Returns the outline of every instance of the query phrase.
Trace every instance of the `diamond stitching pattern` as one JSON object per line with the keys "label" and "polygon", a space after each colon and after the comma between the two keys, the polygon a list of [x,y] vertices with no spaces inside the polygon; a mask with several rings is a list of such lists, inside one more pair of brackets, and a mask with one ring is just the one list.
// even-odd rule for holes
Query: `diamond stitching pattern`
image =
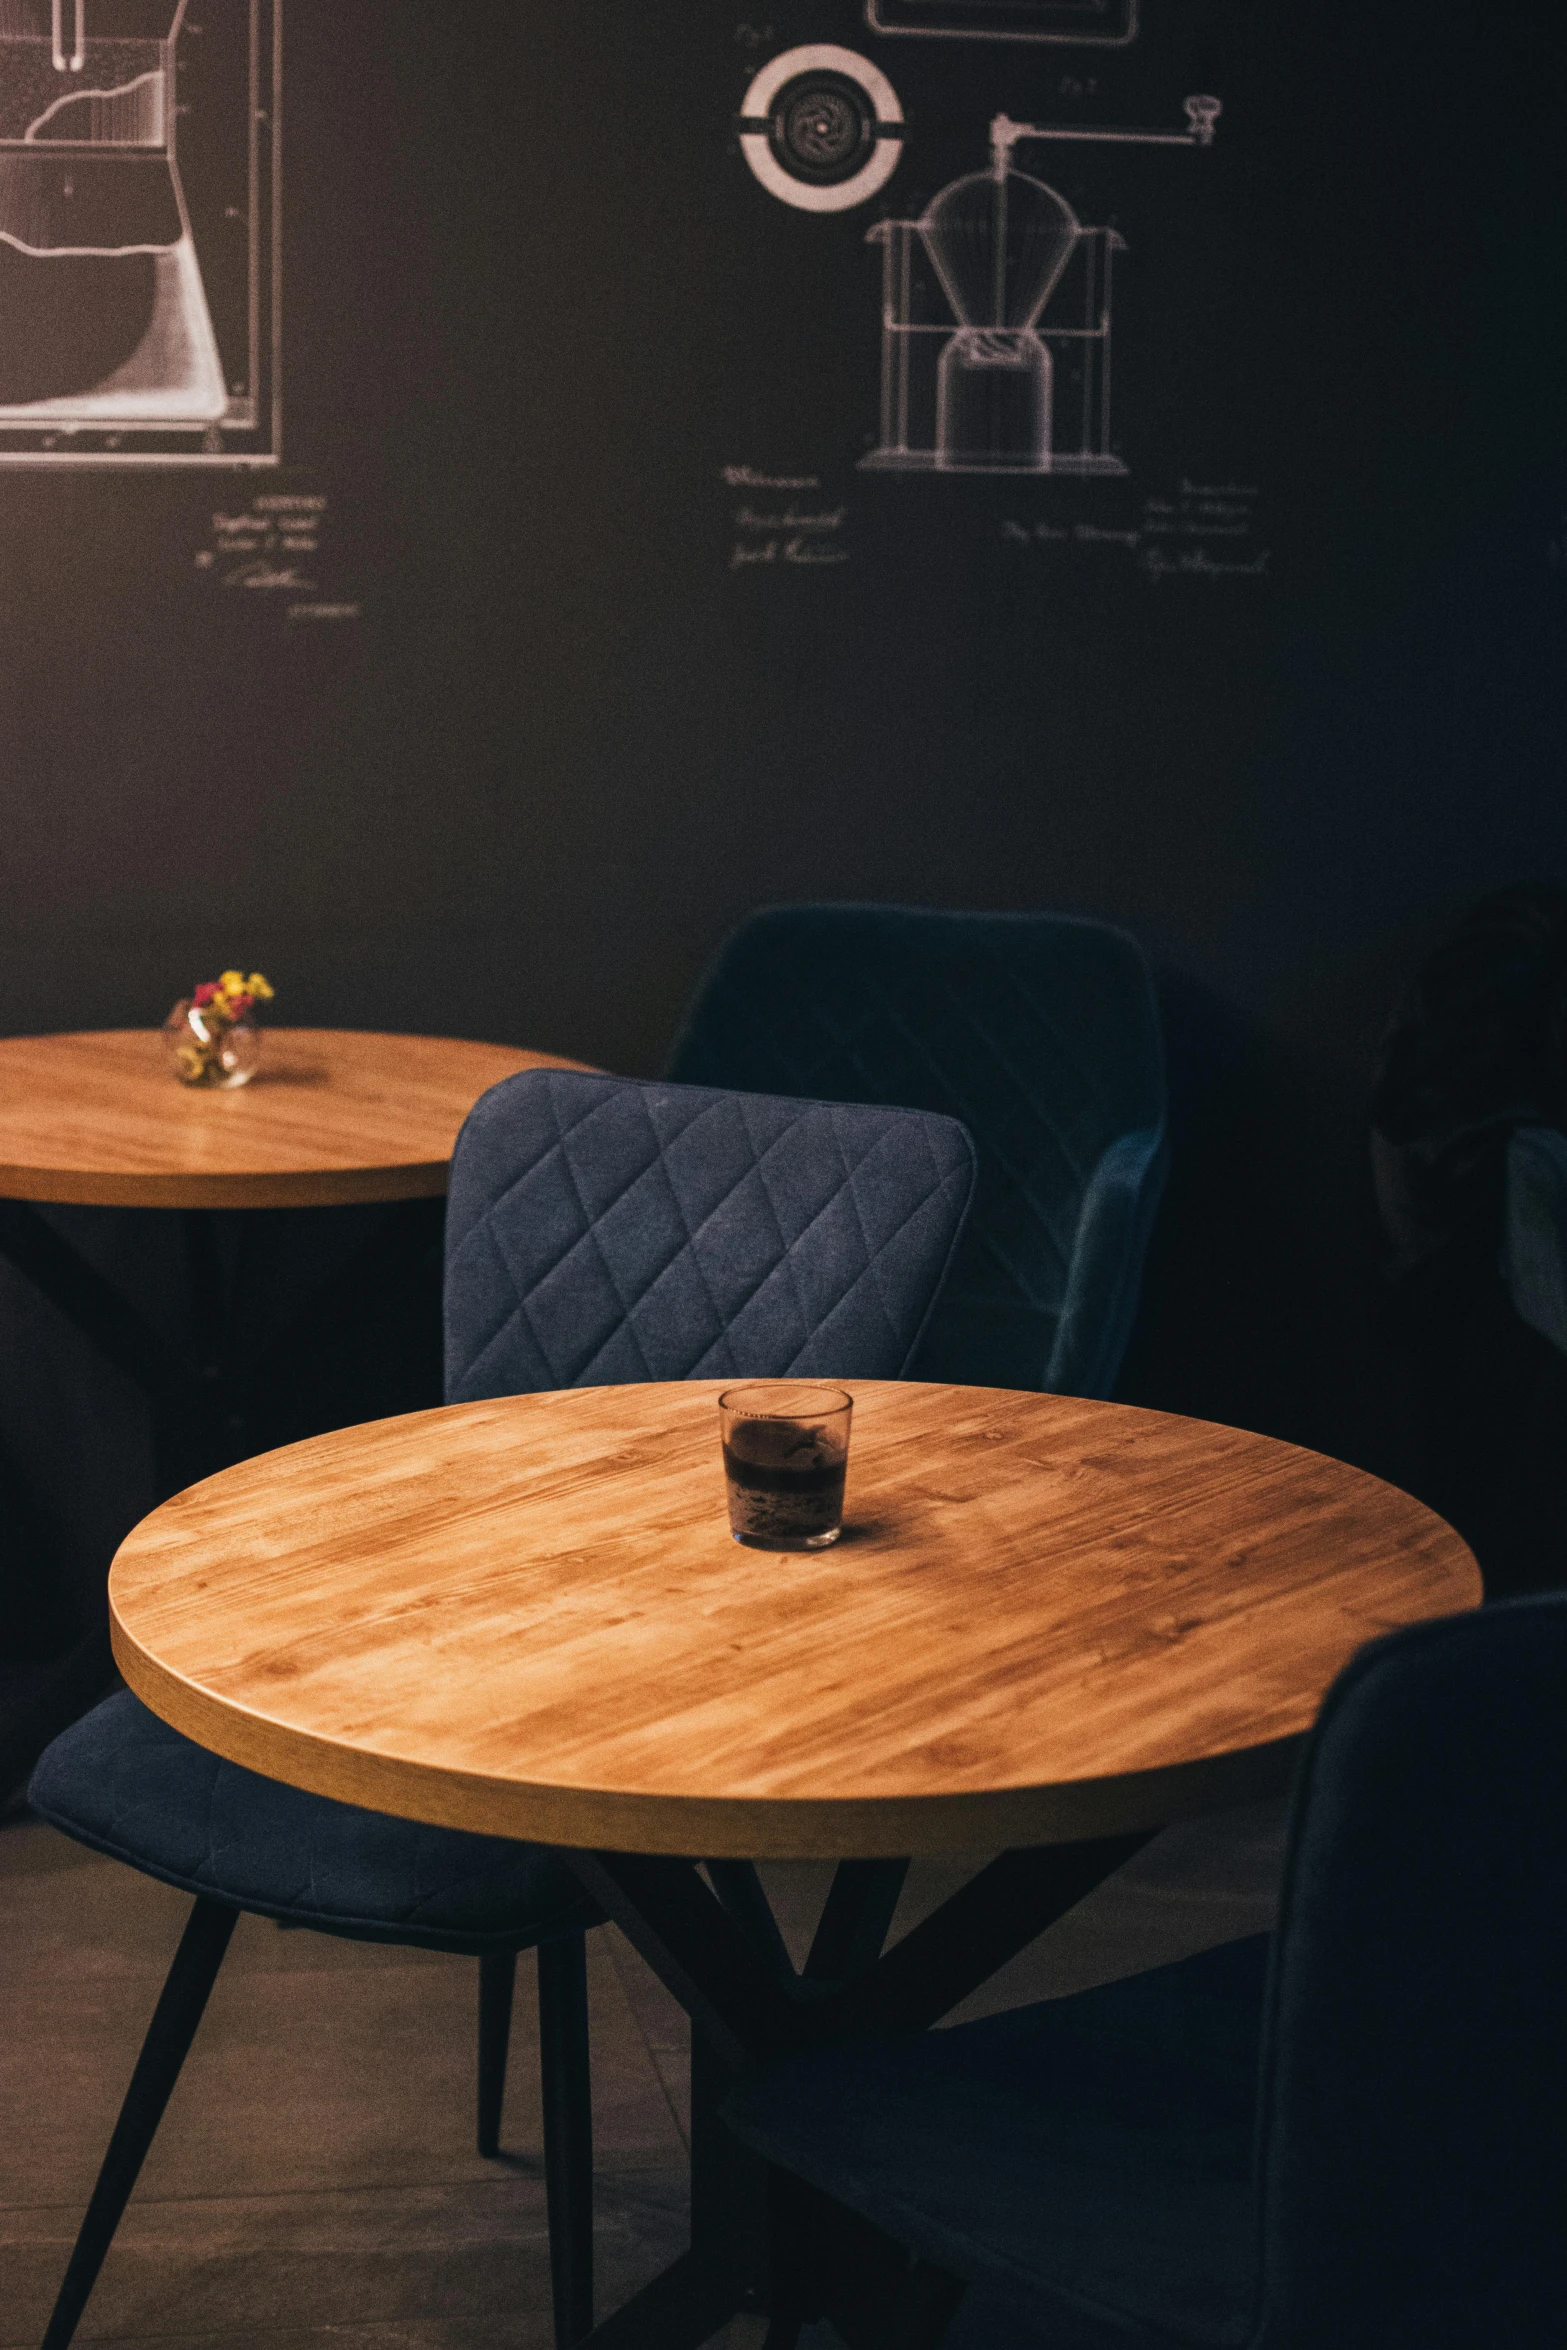
{"label": "diamond stitching pattern", "polygon": [[974,1183],[972,1147],[950,1119],[896,1108],[811,1102],[540,1070],[506,1082],[477,1105],[458,1143],[449,1205],[447,1274],[448,1394],[455,1400],[550,1386],[684,1376],[895,1376],[904,1369],[948,1261]]}

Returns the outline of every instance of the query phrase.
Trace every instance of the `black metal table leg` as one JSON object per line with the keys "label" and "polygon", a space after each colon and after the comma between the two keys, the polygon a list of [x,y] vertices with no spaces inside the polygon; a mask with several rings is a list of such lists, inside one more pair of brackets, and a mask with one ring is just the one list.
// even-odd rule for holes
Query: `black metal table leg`
{"label": "black metal table leg", "polygon": [[774,1972],[787,1979],[794,1972],[787,1948],[753,1862],[729,1859],[709,1860],[703,1864],[707,1878],[722,1906],[752,1941]]}
{"label": "black metal table leg", "polygon": [[1065,1845],[1018,1849],[999,1856],[875,1962],[851,1978],[826,2004],[811,2010],[814,2042],[917,2031],[933,2026],[1149,1842],[1149,1833],[1141,1832]]}
{"label": "black metal table leg", "polygon": [[240,1359],[241,1326],[258,1276],[253,1260],[253,1215],[245,1215],[234,1264],[225,1263],[220,1220],[235,1211],[199,1209],[180,1212],[191,1328],[189,1349],[171,1343],[28,1202],[0,1198],[0,1255],[9,1259],[100,1355],[141,1390],[153,1408],[160,1499],[246,1454],[244,1439],[254,1395],[278,1377],[290,1353],[313,1342],[322,1330],[359,1320],[390,1285],[405,1284],[439,1241],[444,1201],[409,1201],[359,1248],[248,1368]]}
{"label": "black metal table leg", "polygon": [[770,2306],[768,2172],[765,2161],[733,2138],[722,2123],[720,2107],[752,2067],[727,2061],[698,2028],[693,2027],[691,2054],[691,2249],[706,2274],[712,2277],[730,2311],[759,2311]]}
{"label": "black metal table leg", "polygon": [[589,2336],[585,2350],[694,2350],[727,2318],[744,2310],[771,2311],[785,2340],[796,2319],[832,2311],[834,2284],[863,2264],[864,2246],[845,2250],[844,2232],[859,2224],[820,2197],[802,2225],[796,2191],[735,2143],[721,2122],[722,2098],[755,2066],[796,2050],[930,2026],[979,1987],[1149,1840],[1142,1833],[1004,1853],[886,1952],[881,1950],[907,1863],[845,1863],[836,1877],[804,1972],[794,1972],[784,1948],[755,1873],[731,1873],[746,1864],[709,1863],[710,1885],[691,1861],[599,1852],[569,1854],[575,1872],[692,2017],[692,2237],[690,2251]]}
{"label": "black metal table leg", "polygon": [[213,1211],[189,1211],[182,1219],[196,1343],[195,1358],[156,1332],[123,1294],[62,1237],[31,1203],[0,1199],[0,1253],[9,1259],[101,1356],[139,1388],[151,1406],[157,1491],[161,1499],[224,1463],[224,1449],[217,1430],[215,1395],[227,1364],[226,1300]]}
{"label": "black metal table leg", "polygon": [[188,1385],[190,1371],[180,1353],[154,1332],[119,1290],[82,1257],[29,1202],[0,1198],[0,1250],[110,1364],[156,1402]]}
{"label": "black metal table leg", "polygon": [[216,1211],[181,1211],[179,1225],[185,1271],[191,1345],[178,1382],[153,1398],[153,1442],[156,1486],[161,1498],[182,1489],[240,1457],[225,1427],[225,1380],[230,1368],[231,1339],[229,1293]]}
{"label": "black metal table leg", "polygon": [[823,1909],[803,1973],[810,1980],[840,1981],[866,1969],[880,1956],[909,1869],[906,1859],[840,1862]]}

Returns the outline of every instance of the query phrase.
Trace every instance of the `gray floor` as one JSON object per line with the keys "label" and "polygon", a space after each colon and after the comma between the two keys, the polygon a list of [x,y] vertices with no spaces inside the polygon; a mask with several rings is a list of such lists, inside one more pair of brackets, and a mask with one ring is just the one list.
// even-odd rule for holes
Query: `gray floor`
{"label": "gray floor", "polygon": [[[337,1942],[245,1919],[77,2339],[202,2350],[546,2350],[548,2282],[531,1997],[519,1997],[501,2162],[480,2161],[472,2137],[476,1972],[473,1962]],[[183,1898],[22,1818],[0,1829],[0,2350],[38,2342],[143,2031],[189,1906]],[[600,2308],[610,2308],[680,2249],[685,2219],[685,2018],[619,1936],[609,1928],[590,1938]],[[1170,1830],[960,2011],[971,2016],[1084,1987],[1268,1925],[1274,1904],[1282,1819],[1271,1807]],[[825,1885],[825,1872],[806,1865],[767,1872],[790,1941],[802,1949]],[[894,1931],[900,1931],[968,1870],[959,1864],[915,1870]],[[751,2342],[755,2328],[736,2324],[731,2343]]]}

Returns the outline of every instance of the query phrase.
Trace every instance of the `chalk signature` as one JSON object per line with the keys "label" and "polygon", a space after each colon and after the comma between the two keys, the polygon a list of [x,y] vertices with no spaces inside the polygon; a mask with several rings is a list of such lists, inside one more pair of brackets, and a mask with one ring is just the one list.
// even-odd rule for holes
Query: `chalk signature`
{"label": "chalk signature", "polygon": [[277,565],[262,557],[239,565],[224,573],[221,584],[227,588],[237,587],[252,590],[288,590],[297,594],[314,593],[317,583],[296,566]]}

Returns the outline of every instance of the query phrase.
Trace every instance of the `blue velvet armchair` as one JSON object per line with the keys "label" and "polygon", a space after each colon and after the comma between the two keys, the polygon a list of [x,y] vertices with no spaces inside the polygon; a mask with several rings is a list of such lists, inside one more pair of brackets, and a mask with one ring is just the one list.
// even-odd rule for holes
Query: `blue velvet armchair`
{"label": "blue velvet armchair", "polygon": [[1101,1397],[1112,1393],[1138,1305],[1143,1266],[1167,1162],[1165,1077],[1160,1029],[1150,976],[1140,949],[1127,934],[1100,923],[1046,914],[977,914],[859,905],[777,907],[749,917],[721,949],[671,1053],[674,1078],[827,1099],[906,1104],[959,1118],[974,1137],[980,1169],[974,1211],[910,1375]]}
{"label": "blue velvet armchair", "polygon": [[[1567,1596],[1522,1600],[1400,1633],[1361,1652],[1330,1692],[1298,1777],[1279,1930],[1102,1987],[955,2029],[787,2060],[736,2094],[727,2111],[738,2136],[783,2170],[859,2213],[923,2263],[922,2316],[951,2314],[950,2350],[1550,2350],[1558,2350],[1567,2317],[1567,1764]],[[803,2311],[782,2313],[771,2340],[784,2350]]]}

